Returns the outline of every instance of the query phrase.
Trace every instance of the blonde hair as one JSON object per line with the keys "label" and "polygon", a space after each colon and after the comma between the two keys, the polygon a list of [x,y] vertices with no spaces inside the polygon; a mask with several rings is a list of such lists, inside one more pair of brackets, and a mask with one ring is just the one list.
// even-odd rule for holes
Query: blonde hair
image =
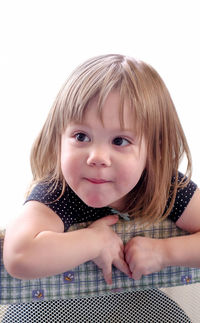
{"label": "blonde hair", "polygon": [[[191,177],[191,158],[189,148],[172,100],[168,91],[160,76],[150,65],[126,56],[110,54],[97,57],[90,59],[81,65],[73,72],[60,91],[41,131],[33,146],[31,154],[31,164],[33,176],[33,184],[42,181],[53,183],[52,190],[56,188],[58,183],[62,182],[62,195],[65,189],[66,185],[60,166],[60,156],[61,136],[70,121],[81,121],[88,104],[93,97],[98,97],[98,105],[101,116],[101,107],[109,93],[114,89],[119,90],[121,101],[121,108],[120,119],[123,125],[123,109],[124,101],[128,100],[134,116],[134,124],[140,137],[144,136],[147,146],[147,160],[146,167],[139,182],[127,196],[127,207],[122,211],[127,212],[132,216],[151,222],[167,217],[172,209],[178,188],[187,184]],[[180,161],[185,153],[187,160],[187,168],[186,173],[188,178],[178,183],[178,169]],[[171,200],[169,207],[165,211],[166,203],[170,196]],[[171,181],[173,176],[176,176],[172,185]]]}

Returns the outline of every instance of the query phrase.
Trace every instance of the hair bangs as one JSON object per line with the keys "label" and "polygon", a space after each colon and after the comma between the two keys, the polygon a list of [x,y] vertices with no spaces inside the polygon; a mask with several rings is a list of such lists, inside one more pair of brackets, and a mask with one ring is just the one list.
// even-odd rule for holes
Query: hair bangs
{"label": "hair bangs", "polygon": [[130,106],[130,116],[133,120],[133,128],[137,135],[141,136],[142,130],[142,120],[141,107],[139,103],[136,82],[132,76],[133,72],[125,61],[123,56],[115,55],[108,55],[106,58],[101,56],[87,62],[76,69],[64,86],[59,94],[58,98],[60,102],[61,111],[59,111],[60,121],[62,122],[61,131],[63,132],[70,122],[82,122],[87,107],[93,99],[97,98],[97,105],[100,119],[103,123],[102,114],[102,109],[106,99],[111,91],[118,90],[120,94],[120,108],[119,119],[122,128],[125,128],[124,121],[124,105],[127,104]]}
{"label": "hair bangs", "polygon": [[97,58],[95,65],[95,61],[87,62],[80,67],[76,69],[64,86],[58,97],[60,101],[61,112],[62,116],[63,124],[62,131],[66,128],[69,123],[73,121],[80,122],[82,121],[84,116],[85,110],[90,102],[95,98],[98,97],[98,109],[101,115],[102,107],[108,95],[111,91],[117,87],[120,82],[121,78],[121,70],[120,65],[116,66],[107,62],[107,64],[99,58],[99,62]]}

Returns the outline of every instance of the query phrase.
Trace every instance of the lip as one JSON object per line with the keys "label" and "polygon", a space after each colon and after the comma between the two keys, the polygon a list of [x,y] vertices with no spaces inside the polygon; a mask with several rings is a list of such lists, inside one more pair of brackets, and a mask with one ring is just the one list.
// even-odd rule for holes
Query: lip
{"label": "lip", "polygon": [[94,184],[103,184],[111,182],[110,181],[102,179],[89,178],[85,178],[86,180]]}

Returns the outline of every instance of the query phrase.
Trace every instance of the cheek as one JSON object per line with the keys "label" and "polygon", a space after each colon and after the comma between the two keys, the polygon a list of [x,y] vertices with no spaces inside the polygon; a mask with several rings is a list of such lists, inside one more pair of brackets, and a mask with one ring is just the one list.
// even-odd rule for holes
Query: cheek
{"label": "cheek", "polygon": [[138,182],[139,181],[144,170],[146,165],[146,159],[144,158],[145,159],[135,162],[133,160],[129,162],[126,162],[126,164],[118,170],[118,175],[117,175],[120,180],[120,182],[124,182],[123,187],[124,185],[129,187],[129,189],[132,189]]}
{"label": "cheek", "polygon": [[61,169],[66,181],[67,181],[67,178],[71,177],[73,175],[77,172],[78,167],[77,162],[77,158],[73,158],[73,155],[69,153],[70,154],[61,154]]}
{"label": "cheek", "polygon": [[123,173],[120,174],[121,178],[125,179],[124,180],[124,182],[126,182],[128,186],[132,187],[131,188],[136,185],[136,184],[139,180],[141,175],[141,172],[136,169],[132,168],[126,169],[125,169]]}

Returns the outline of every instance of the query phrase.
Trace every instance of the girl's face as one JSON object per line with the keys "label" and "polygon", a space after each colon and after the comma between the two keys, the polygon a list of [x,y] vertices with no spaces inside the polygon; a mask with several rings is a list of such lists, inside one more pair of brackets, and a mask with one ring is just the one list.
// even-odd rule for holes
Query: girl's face
{"label": "girl's face", "polygon": [[124,129],[121,128],[119,117],[119,107],[120,99],[118,91],[112,91],[108,96],[103,107],[102,114],[103,124],[98,115],[97,98],[93,99],[89,104],[86,110],[83,122],[79,123],[73,122],[69,124],[62,136],[61,145],[61,167],[63,175],[67,183],[78,196],[89,206],[98,208],[108,206],[121,210],[124,206],[126,194],[131,191],[138,182],[145,167],[147,153],[144,138],[140,142],[134,134],[133,123],[130,109],[125,101],[124,112]]}

